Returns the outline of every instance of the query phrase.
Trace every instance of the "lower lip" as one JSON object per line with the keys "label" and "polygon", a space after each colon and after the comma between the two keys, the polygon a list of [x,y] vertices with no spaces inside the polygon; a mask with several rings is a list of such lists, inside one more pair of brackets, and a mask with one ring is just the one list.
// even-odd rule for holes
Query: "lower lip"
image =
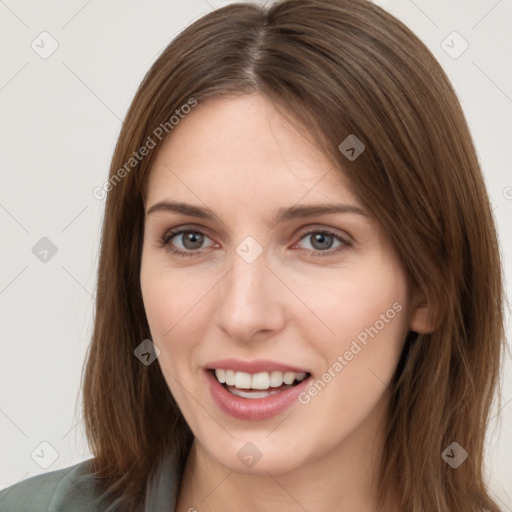
{"label": "lower lip", "polygon": [[235,418],[245,420],[256,421],[268,419],[278,415],[284,411],[298,400],[298,396],[308,387],[311,376],[305,379],[298,384],[281,392],[262,398],[255,399],[239,397],[230,393],[217,379],[211,371],[205,371],[208,386],[211,394],[218,407],[225,413]]}

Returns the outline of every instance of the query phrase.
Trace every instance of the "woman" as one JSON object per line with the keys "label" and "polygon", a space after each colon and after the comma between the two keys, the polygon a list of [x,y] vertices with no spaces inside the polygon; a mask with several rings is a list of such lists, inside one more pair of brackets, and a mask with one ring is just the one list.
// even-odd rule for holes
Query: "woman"
{"label": "woman", "polygon": [[500,261],[489,202],[467,125],[450,83],[430,52],[404,25],[378,7],[364,0],[283,0],[266,9],[252,5],[232,5],[213,12],[191,25],[168,46],[145,77],[128,113],[113,158],[109,180],[97,193],[108,193],[100,256],[95,327],[84,378],[84,409],[88,438],[95,458],[70,468],[35,477],[0,493],[1,510],[215,511],[250,510],[451,511],[498,511],[485,486],[482,470],[485,427],[498,379],[503,337]]}

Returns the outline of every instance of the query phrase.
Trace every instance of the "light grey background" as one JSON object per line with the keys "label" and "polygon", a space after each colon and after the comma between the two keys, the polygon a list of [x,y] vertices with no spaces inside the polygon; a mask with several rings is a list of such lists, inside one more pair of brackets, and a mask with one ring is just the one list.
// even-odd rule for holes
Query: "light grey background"
{"label": "light grey background", "polygon": [[[0,489],[36,474],[69,466],[91,456],[83,432],[79,402],[79,385],[82,366],[92,330],[93,301],[103,202],[92,197],[92,190],[105,182],[113,149],[123,118],[140,81],[160,52],[183,28],[206,13],[230,2],[218,0],[156,0],[147,4],[140,1],[73,1],[0,0],[0,216],[2,241],[0,275],[1,354],[0,363]],[[471,129],[489,189],[498,224],[507,276],[511,273],[512,237],[512,175],[511,171],[512,111],[511,42],[512,0],[389,0],[376,2],[406,23],[433,51],[455,85]],[[512,511],[512,471],[510,467],[512,448],[512,391],[510,353],[504,370],[501,430],[494,419],[489,430],[487,461],[490,488],[504,509]],[[57,253],[43,262],[31,251],[34,245],[45,236],[57,247]],[[40,57],[52,49],[52,44],[59,47],[47,58]]]}

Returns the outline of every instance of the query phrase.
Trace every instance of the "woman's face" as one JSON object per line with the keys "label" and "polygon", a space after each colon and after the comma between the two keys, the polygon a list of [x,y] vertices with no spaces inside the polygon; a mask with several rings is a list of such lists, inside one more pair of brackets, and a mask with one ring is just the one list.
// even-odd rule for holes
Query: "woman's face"
{"label": "woman's face", "polygon": [[[141,274],[142,295],[153,341],[161,351],[158,360],[167,384],[204,453],[219,464],[238,472],[282,472],[343,453],[357,452],[358,443],[366,443],[382,431],[388,386],[395,370],[407,331],[413,326],[415,312],[410,301],[406,279],[390,243],[345,184],[341,174],[319,150],[282,117],[268,100],[256,94],[233,99],[213,98],[197,107],[175,127],[160,149],[149,177]],[[216,378],[212,369],[221,370]]]}

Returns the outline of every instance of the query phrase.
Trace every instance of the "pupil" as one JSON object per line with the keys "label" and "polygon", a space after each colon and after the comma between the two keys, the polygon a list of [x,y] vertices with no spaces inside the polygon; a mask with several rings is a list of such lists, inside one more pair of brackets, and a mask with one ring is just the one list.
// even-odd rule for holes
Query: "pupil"
{"label": "pupil", "polygon": [[319,233],[314,235],[313,236],[312,244],[315,249],[329,249],[332,245],[333,241],[333,237],[332,235],[324,234]]}
{"label": "pupil", "polygon": [[201,246],[203,242],[203,235],[199,233],[187,233],[184,238],[183,240],[183,244],[185,248],[190,249],[195,249],[201,247]]}

